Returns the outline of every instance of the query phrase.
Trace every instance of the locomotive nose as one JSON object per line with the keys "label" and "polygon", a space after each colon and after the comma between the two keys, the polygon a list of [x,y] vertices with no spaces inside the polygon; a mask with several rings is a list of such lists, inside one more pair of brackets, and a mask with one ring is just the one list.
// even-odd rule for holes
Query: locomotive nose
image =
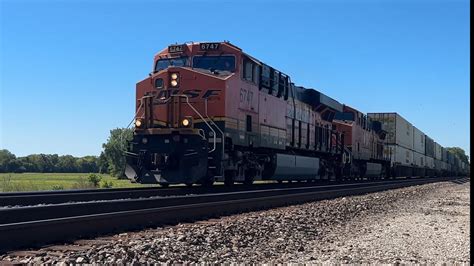
{"label": "locomotive nose", "polygon": [[[203,138],[198,129],[184,128],[175,128],[173,129],[162,129],[163,134],[149,134],[135,135],[131,144],[138,153],[128,153],[127,156],[126,176],[133,181],[141,183],[175,184],[180,183],[196,183],[207,177],[208,151],[207,139]],[[148,140],[145,145],[142,140],[145,136]],[[167,134],[163,130],[168,132]]]}

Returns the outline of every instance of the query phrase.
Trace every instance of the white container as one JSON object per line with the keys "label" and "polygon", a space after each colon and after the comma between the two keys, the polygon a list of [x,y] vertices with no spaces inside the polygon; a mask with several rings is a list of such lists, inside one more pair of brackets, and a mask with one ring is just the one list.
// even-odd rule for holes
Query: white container
{"label": "white container", "polygon": [[413,150],[413,127],[411,123],[410,123],[397,113],[368,113],[368,117],[374,121],[380,121],[383,129],[388,132],[386,140],[386,144],[395,144],[411,150]]}
{"label": "white container", "polygon": [[434,148],[435,154],[434,158],[438,160],[441,160],[442,158],[442,154],[441,145],[435,142]]}
{"label": "white container", "polygon": [[384,148],[384,155],[390,159],[392,163],[392,164],[396,164],[408,166],[412,166],[413,162],[413,151],[411,150],[398,145],[385,145]]}
{"label": "white container", "polygon": [[425,134],[420,130],[413,126],[413,150],[419,153],[424,154],[425,154]]}
{"label": "white container", "polygon": [[425,157],[425,162],[426,160],[425,167],[432,169],[434,169],[434,159],[432,157],[426,156]]}
{"label": "white container", "polygon": [[422,167],[422,168],[426,166],[426,156],[423,154],[419,153],[415,151],[413,153],[413,165],[417,166],[418,167]]}
{"label": "white container", "polygon": [[443,161],[441,161],[441,169],[443,170],[447,170],[447,163]]}

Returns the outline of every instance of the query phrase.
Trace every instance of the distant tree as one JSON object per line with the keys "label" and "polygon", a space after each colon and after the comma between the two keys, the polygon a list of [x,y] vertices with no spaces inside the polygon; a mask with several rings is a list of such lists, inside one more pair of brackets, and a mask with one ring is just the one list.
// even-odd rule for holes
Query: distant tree
{"label": "distant tree", "polygon": [[8,172],[21,173],[25,172],[26,170],[26,168],[22,165],[22,161],[17,158],[17,159],[10,161],[8,168]]}
{"label": "distant tree", "polygon": [[12,171],[9,169],[11,168],[10,164],[14,161],[16,160],[16,156],[9,151],[5,149],[1,149],[3,150],[0,150],[0,172],[8,172]]}
{"label": "distant tree", "polygon": [[76,168],[78,172],[91,173],[97,173],[99,169],[98,166],[98,158],[94,156],[84,156],[86,157],[76,158]]}
{"label": "distant tree", "polygon": [[30,161],[28,157],[19,157],[18,159],[21,165],[22,170],[23,168],[22,172],[38,172],[38,170],[35,164]]}
{"label": "distant tree", "polygon": [[98,168],[98,172],[101,173],[109,173],[109,166],[108,161],[106,157],[104,152],[102,151],[97,161]]}
{"label": "distant tree", "polygon": [[[99,172],[99,158],[95,156],[76,157],[69,155],[58,156],[57,154],[33,154],[23,157],[17,157],[7,150],[0,150],[0,172],[40,172],[44,173],[61,172],[71,172],[94,173]],[[105,160],[105,156],[101,159]]]}
{"label": "distant tree", "polygon": [[125,158],[124,153],[126,146],[127,141],[132,139],[133,133],[132,129],[121,128],[117,128],[110,131],[110,135],[106,142],[101,146],[105,149],[103,152],[108,164],[108,169],[110,174],[117,177],[122,178],[124,177],[125,165]]}
{"label": "distant tree", "polygon": [[34,172],[51,172],[54,167],[53,166],[49,160],[48,156],[44,154],[33,154],[26,156],[26,160],[30,163],[34,165]]}
{"label": "distant tree", "polygon": [[69,172],[70,173],[77,172],[76,164],[76,160],[73,156],[69,155],[65,155],[63,156],[59,156],[58,168],[57,168],[59,172],[67,173]]}
{"label": "distant tree", "polygon": [[462,148],[458,147],[447,147],[446,149],[452,153],[458,156],[459,159],[463,162],[469,164],[469,156],[467,156],[465,152]]}

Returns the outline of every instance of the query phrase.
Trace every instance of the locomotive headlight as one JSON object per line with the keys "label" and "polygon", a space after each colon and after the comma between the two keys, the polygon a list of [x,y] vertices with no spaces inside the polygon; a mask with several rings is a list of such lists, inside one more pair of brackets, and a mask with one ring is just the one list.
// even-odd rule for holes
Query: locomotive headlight
{"label": "locomotive headlight", "polygon": [[137,127],[137,128],[141,127],[143,123],[142,122],[140,119],[136,119],[138,120],[135,120],[135,127]]}
{"label": "locomotive headlight", "polygon": [[173,87],[178,87],[179,83],[179,74],[177,73],[171,73],[170,76],[170,85]]}
{"label": "locomotive headlight", "polygon": [[191,127],[192,125],[192,118],[190,117],[186,117],[181,121],[181,125],[184,127]]}
{"label": "locomotive headlight", "polygon": [[186,127],[189,126],[190,122],[188,119],[184,119],[183,118],[182,125]]}

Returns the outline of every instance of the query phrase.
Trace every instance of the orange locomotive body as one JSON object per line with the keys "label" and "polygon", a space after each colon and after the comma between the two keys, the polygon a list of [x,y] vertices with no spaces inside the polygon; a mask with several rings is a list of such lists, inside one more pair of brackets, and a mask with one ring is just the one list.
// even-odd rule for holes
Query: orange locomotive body
{"label": "orange locomotive body", "polygon": [[381,122],[373,121],[364,114],[354,108],[344,105],[343,112],[337,114],[333,122],[335,129],[344,134],[344,145],[349,151],[350,157],[347,158],[343,175],[351,178],[358,177],[380,178],[388,175],[390,170],[388,165],[389,159],[384,154],[384,141],[387,133],[382,128]]}
{"label": "orange locomotive body", "polygon": [[239,48],[228,42],[190,43],[179,45],[171,45],[155,56],[153,72],[148,77],[137,84],[136,95],[136,120],[133,140],[128,145],[126,175],[131,179],[141,183],[158,183],[164,185],[180,183],[189,184],[212,184],[216,179],[231,184],[235,182],[251,183],[258,179],[291,180],[306,180],[340,178],[344,151],[342,134],[333,129],[332,121],[336,113],[342,112],[343,105],[318,91],[297,86],[292,83],[290,77],[245,53]]}

